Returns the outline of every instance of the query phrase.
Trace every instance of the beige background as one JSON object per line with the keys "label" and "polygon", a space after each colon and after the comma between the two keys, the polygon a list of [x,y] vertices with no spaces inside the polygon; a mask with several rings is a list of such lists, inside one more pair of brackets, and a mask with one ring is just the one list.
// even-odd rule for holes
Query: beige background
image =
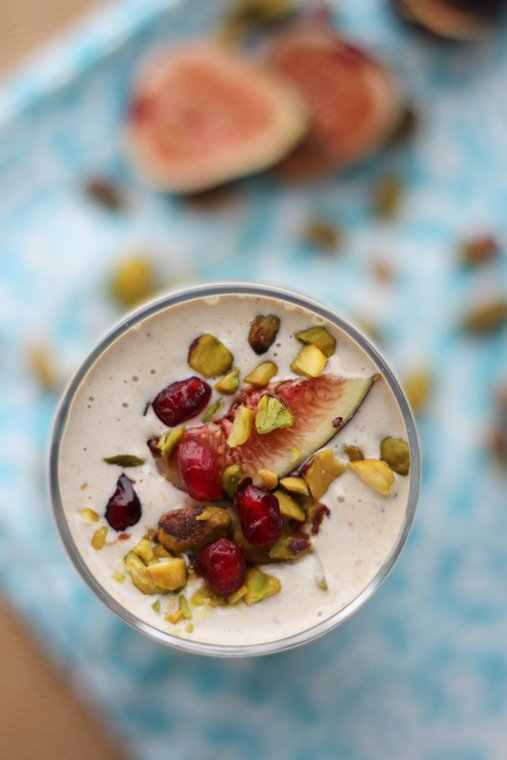
{"label": "beige background", "polygon": [[[58,672],[0,599],[0,759],[5,760],[122,760],[113,741],[80,701],[63,674]],[[105,0],[0,0],[0,74],[4,74],[40,45],[74,22],[86,11],[106,4]]]}

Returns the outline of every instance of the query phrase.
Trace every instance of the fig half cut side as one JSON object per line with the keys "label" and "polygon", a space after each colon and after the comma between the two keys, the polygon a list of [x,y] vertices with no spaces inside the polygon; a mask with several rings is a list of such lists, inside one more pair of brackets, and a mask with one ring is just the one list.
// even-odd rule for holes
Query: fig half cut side
{"label": "fig half cut side", "polygon": [[[261,390],[247,389],[240,393],[229,413],[220,420],[207,425],[185,430],[185,437],[201,437],[217,451],[220,475],[229,466],[239,463],[245,476],[252,478],[254,485],[263,486],[258,471],[268,469],[280,478],[298,467],[333,437],[352,417],[379,376],[345,378],[331,374],[324,374],[316,378],[300,380],[287,380],[269,385]],[[277,429],[261,436],[254,427],[246,443],[232,448],[228,446],[227,441],[237,410],[242,406],[256,411],[259,401],[265,393],[278,397],[283,404],[290,409],[294,417],[294,424],[290,427]],[[154,437],[148,443],[160,472],[176,486],[182,488],[177,468],[177,453],[168,465],[163,459],[157,446],[158,438]]]}
{"label": "fig half cut side", "polygon": [[484,0],[480,2],[447,2],[443,0],[395,0],[395,4],[402,17],[410,23],[419,26],[436,35],[448,39],[458,41],[470,41],[482,39],[490,34],[492,27],[492,22],[498,14],[501,6],[499,2],[490,3]]}
{"label": "fig half cut side", "polygon": [[388,141],[400,120],[402,113],[402,103],[396,84],[388,72],[370,57],[323,27],[307,26],[281,36],[274,46],[270,60],[272,65],[296,85],[308,106],[311,117],[309,134],[281,164],[279,168],[283,174],[300,177],[311,176],[346,167],[361,161]]}
{"label": "fig half cut side", "polygon": [[268,168],[282,159],[303,138],[308,126],[308,113],[304,102],[294,86],[277,73],[210,43],[192,43],[174,49],[152,63],[138,84],[127,125],[127,144],[132,159],[149,181],[160,188],[181,193],[199,192]]}

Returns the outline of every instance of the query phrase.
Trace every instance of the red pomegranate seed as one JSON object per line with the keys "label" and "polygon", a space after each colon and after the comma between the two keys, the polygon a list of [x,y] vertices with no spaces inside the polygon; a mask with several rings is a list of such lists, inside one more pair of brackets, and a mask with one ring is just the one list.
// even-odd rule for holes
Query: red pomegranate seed
{"label": "red pomegranate seed", "polygon": [[142,510],[140,501],[135,491],[131,480],[123,473],[117,481],[117,488],[107,504],[105,516],[108,523],[115,530],[120,532],[138,523],[141,517]]}
{"label": "red pomegranate seed", "polygon": [[251,479],[245,479],[235,494],[235,503],[244,536],[253,544],[260,546],[270,546],[276,542],[283,532],[283,526],[278,499],[272,494],[267,491],[253,485]]}
{"label": "red pomegranate seed", "polygon": [[202,439],[189,437],[183,440],[179,446],[175,459],[183,488],[191,497],[198,501],[205,501],[218,499],[221,494],[222,488],[216,451]]}
{"label": "red pomegranate seed", "polygon": [[197,554],[197,565],[207,585],[217,594],[226,595],[232,594],[244,584],[246,566],[244,558],[237,544],[227,539],[221,539]]}
{"label": "red pomegranate seed", "polygon": [[212,390],[209,384],[197,377],[192,377],[173,383],[160,392],[154,400],[152,405],[156,415],[166,426],[173,427],[179,425],[203,411],[210,399]]}

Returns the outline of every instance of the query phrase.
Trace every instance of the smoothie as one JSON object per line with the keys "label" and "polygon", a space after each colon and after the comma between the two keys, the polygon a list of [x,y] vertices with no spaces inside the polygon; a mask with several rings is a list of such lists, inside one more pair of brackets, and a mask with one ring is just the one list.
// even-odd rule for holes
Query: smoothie
{"label": "smoothie", "polygon": [[407,427],[393,392],[371,357],[345,332],[313,311],[275,295],[229,294],[200,297],[162,309],[131,327],[98,356],[75,392],[61,440],[57,465],[60,497],[72,544],[98,585],[119,605],[148,625],[178,639],[228,647],[253,645],[283,640],[319,625],[355,600],[380,572],[404,529],[412,477]]}

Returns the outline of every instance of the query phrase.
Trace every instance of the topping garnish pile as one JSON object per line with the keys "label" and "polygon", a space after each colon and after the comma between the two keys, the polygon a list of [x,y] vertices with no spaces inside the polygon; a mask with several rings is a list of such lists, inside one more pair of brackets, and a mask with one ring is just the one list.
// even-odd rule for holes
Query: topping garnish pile
{"label": "topping garnish pile", "polygon": [[[188,362],[192,370],[208,379],[215,378],[214,390],[231,398],[229,408],[221,415],[223,396],[214,398],[211,385],[196,374],[163,387],[151,403],[154,413],[169,430],[147,442],[159,473],[200,504],[179,507],[160,515],[158,523],[125,556],[124,565],[137,589],[148,595],[173,593],[167,619],[171,623],[192,619],[193,608],[235,605],[242,600],[249,606],[280,592],[280,580],[259,570],[259,565],[295,561],[314,550],[311,538],[317,535],[325,517],[331,517],[331,510],[320,501],[334,481],[349,470],[378,492],[388,494],[397,475],[408,475],[410,463],[408,443],[391,437],[382,440],[379,459],[365,459],[360,448],[349,443],[343,448],[350,461],[346,464],[336,459],[333,450],[324,446],[348,423],[380,376],[348,377],[322,372],[336,349],[336,341],[326,328],[318,326],[294,334],[303,346],[290,365],[295,376],[277,382],[278,366],[271,361],[261,362],[242,381],[231,351],[216,337],[207,333],[196,338],[189,348]],[[140,521],[143,509],[134,482],[123,472],[106,506],[105,521],[93,534],[92,544],[97,551],[105,546],[109,527],[118,532],[117,541],[128,541],[130,534],[123,532]],[[254,319],[247,339],[255,355],[263,354],[272,346],[280,328],[280,319],[272,314]],[[144,458],[123,454],[105,458],[104,462],[126,468],[144,466]],[[89,524],[100,522],[100,515],[89,509],[80,511],[81,518]],[[111,577],[123,583],[125,576],[117,570]],[[317,579],[317,587],[328,590],[324,577]],[[204,583],[199,589],[190,589],[200,576]],[[160,599],[152,604],[154,612],[161,612]],[[185,425],[200,418],[198,426]]]}

